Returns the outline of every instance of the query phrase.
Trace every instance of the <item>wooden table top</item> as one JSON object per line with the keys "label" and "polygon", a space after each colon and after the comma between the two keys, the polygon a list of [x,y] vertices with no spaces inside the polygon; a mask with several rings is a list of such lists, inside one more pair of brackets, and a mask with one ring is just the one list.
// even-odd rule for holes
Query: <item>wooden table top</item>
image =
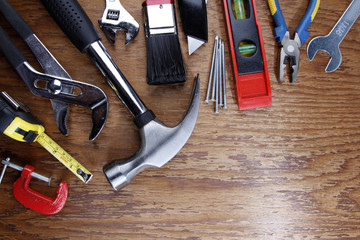
{"label": "wooden table top", "polygon": [[[360,233],[360,60],[360,25],[357,21],[341,45],[342,63],[337,72],[329,73],[324,72],[329,56],[321,52],[312,63],[307,59],[306,48],[310,39],[328,34],[351,1],[326,0],[321,2],[317,16],[309,28],[310,38],[301,48],[301,61],[297,82],[289,84],[289,68],[281,85],[277,80],[279,47],[273,36],[274,23],[266,1],[256,1],[257,14],[261,24],[271,85],[273,106],[239,112],[237,105],[222,1],[208,1],[209,42],[188,57],[186,40],[178,13],[179,35],[188,78],[187,83],[178,85],[150,86],[146,83],[146,52],[141,0],[122,1],[123,5],[140,24],[141,28],[137,37],[128,46],[124,46],[125,33],[121,32],[117,34],[115,47],[111,45],[97,23],[105,8],[105,0],[79,0],[102,37],[106,48],[143,101],[166,125],[173,126],[180,121],[187,107],[195,75],[199,72],[201,79],[201,100],[198,121],[191,137],[178,154],[162,168],[143,171],[129,185],[116,193],[110,186],[102,171],[103,166],[113,160],[127,158],[139,150],[140,138],[131,115],[114,93],[90,59],[75,48],[58,27],[38,0],[9,0],[73,79],[97,85],[107,94],[110,106],[106,125],[95,141],[88,141],[91,124],[91,112],[83,107],[71,105],[68,123],[70,134],[66,137],[60,134],[56,126],[49,100],[32,94],[1,53],[0,56],[0,89],[25,102],[46,127],[46,133],[94,174],[92,181],[85,185],[37,143],[31,144],[16,142],[5,137],[0,137],[0,156],[23,165],[30,164],[40,173],[54,178],[51,188],[37,180],[32,180],[31,185],[35,190],[54,197],[60,180],[65,180],[70,188],[66,205],[57,215],[48,216],[29,210],[16,201],[12,192],[14,182],[21,174],[9,168],[0,187],[0,239],[263,239],[360,239]],[[225,41],[227,93],[228,108],[215,115],[213,105],[204,102],[210,69],[214,39],[216,34]],[[306,10],[309,0],[280,1],[291,34],[295,29]],[[27,47],[1,17],[0,21],[34,68],[41,69]]]}

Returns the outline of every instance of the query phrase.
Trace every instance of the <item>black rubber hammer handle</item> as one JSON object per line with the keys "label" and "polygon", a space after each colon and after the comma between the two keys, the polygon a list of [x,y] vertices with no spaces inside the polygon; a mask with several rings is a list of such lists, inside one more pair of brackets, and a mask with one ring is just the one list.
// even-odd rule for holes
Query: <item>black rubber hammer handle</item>
{"label": "black rubber hammer handle", "polygon": [[97,66],[108,81],[111,87],[112,88],[134,117],[134,121],[137,127],[141,128],[154,119],[156,118],[152,111],[147,108],[110,56],[103,45],[101,43],[101,39],[93,24],[77,0],[41,0],[44,5],[59,26],[76,47],[82,52],[86,52]]}
{"label": "black rubber hammer handle", "polygon": [[99,35],[91,21],[79,3],[75,0],[41,0],[44,5],[48,11],[63,31],[72,42],[81,52],[85,52],[89,45],[97,41],[101,40]]}

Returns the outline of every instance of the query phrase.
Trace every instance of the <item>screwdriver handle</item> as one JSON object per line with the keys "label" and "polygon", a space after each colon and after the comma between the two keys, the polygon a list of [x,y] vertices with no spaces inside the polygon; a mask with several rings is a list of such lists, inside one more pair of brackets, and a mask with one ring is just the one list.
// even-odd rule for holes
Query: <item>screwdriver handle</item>
{"label": "screwdriver handle", "polygon": [[63,31],[72,42],[81,52],[85,52],[89,45],[97,41],[102,40],[88,16],[83,9],[79,3],[75,0],[41,0],[44,5],[50,14]]}
{"label": "screwdriver handle", "polygon": [[[2,160],[1,163],[4,164],[4,167],[1,174],[0,179],[0,184],[2,180],[6,169],[8,166],[14,169],[19,171],[23,171],[24,167],[18,165],[11,162],[10,163],[10,158],[6,158],[6,160]],[[48,182],[49,187],[52,179],[52,177],[46,177],[42,175],[35,172],[32,172],[31,175],[33,177],[43,181]]]}

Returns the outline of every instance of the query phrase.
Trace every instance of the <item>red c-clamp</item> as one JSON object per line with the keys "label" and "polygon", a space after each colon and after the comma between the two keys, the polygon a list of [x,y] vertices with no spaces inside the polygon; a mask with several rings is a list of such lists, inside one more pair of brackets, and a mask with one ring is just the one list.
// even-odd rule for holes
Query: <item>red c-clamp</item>
{"label": "red c-clamp", "polygon": [[49,197],[39,193],[33,190],[29,187],[29,183],[31,179],[31,174],[34,170],[34,167],[30,166],[31,165],[26,165],[23,170],[21,175],[14,184],[13,193],[15,197],[20,203],[29,208],[40,213],[51,215],[58,213],[64,206],[66,202],[68,194],[68,189],[67,184],[64,180],[60,184],[57,191],[57,195],[55,199]]}

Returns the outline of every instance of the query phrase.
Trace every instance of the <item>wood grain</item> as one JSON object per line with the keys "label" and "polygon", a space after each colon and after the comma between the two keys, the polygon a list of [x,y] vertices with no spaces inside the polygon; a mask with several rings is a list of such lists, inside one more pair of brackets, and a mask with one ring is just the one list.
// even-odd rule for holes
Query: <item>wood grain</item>
{"label": "wood grain", "polygon": [[[166,125],[176,125],[181,119],[189,100],[193,77],[199,72],[201,77],[201,98],[205,98],[214,38],[217,34],[226,44],[227,86],[229,109],[218,115],[213,114],[213,106],[201,102],[198,121],[192,136],[180,152],[162,168],[143,172],[128,186],[119,192],[114,192],[102,173],[102,167],[113,160],[125,158],[136,152],[141,142],[131,116],[110,88],[101,74],[88,57],[78,52],[53,21],[39,1],[21,0],[10,0],[37,35],[74,79],[97,85],[106,92],[110,103],[109,114],[105,128],[94,142],[87,141],[91,126],[89,110],[72,105],[69,120],[70,136],[63,137],[57,129],[48,100],[31,94],[23,82],[1,54],[0,59],[0,89],[25,102],[46,127],[47,134],[95,174],[93,180],[86,186],[37,144],[18,143],[4,137],[0,137],[0,157],[9,157],[16,162],[33,165],[38,172],[55,177],[55,182],[50,189],[37,180],[32,180],[33,188],[54,196],[59,179],[67,180],[69,187],[69,197],[64,209],[57,215],[45,216],[25,208],[14,199],[11,187],[20,174],[14,170],[8,170],[0,187],[0,239],[257,239],[360,239],[360,87],[359,78],[360,32],[359,21],[355,24],[341,45],[343,60],[339,70],[330,74],[323,72],[330,57],[323,53],[318,54],[313,62],[309,62],[306,55],[307,42],[301,49],[301,62],[297,83],[290,85],[287,72],[283,84],[277,83],[279,49],[272,34],[274,25],[266,1],[256,1],[257,12],[262,28],[272,89],[273,106],[239,112],[237,108],[222,1],[208,1],[209,42],[189,57],[187,53],[187,43],[179,21],[179,33],[188,79],[185,84],[172,86],[147,86],[146,81],[146,51],[143,27],[134,41],[124,47],[124,33],[118,33],[116,46],[111,46],[96,23],[105,8],[105,0],[79,0],[102,36],[104,44],[124,74],[145,103]],[[319,12],[309,29],[310,38],[328,34],[351,1],[326,0],[321,2]],[[285,0],[280,3],[290,31],[294,31],[306,9],[308,1]],[[33,66],[40,69],[30,52],[1,17],[0,23],[7,30]],[[123,6],[142,24],[143,20],[140,0],[122,1]]]}

